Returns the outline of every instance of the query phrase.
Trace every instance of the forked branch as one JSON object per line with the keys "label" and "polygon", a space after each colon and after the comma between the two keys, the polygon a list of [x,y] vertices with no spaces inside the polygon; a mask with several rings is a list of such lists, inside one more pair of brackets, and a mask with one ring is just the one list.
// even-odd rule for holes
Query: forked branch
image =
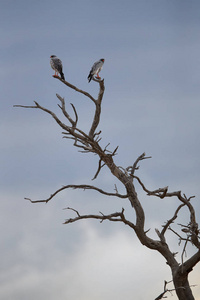
{"label": "forked branch", "polygon": [[53,76],[57,79],[58,79],[66,85],[72,89],[82,94],[83,94],[92,100],[95,105],[95,112],[92,125],[89,132],[89,136],[90,138],[94,138],[95,131],[100,121],[101,109],[101,104],[103,97],[105,88],[104,84],[104,80],[98,80],[93,78],[94,81],[99,83],[99,92],[97,100],[93,97],[87,92],[80,89],[70,83],[66,81],[63,81],[60,77],[56,76]]}
{"label": "forked branch", "polygon": [[61,107],[58,103],[58,105],[61,109],[64,115],[68,120],[71,124],[73,129],[74,128],[77,126],[78,119],[78,115],[74,106],[71,102],[71,106],[72,106],[75,116],[75,120],[72,119],[66,110],[65,106],[65,102],[64,98],[63,98],[58,94],[56,94],[57,98],[60,100],[61,104]]}
{"label": "forked branch", "polygon": [[134,177],[135,170],[138,170],[139,168],[138,164],[140,160],[141,161],[142,160],[151,158],[151,156],[147,157],[146,156],[145,152],[139,156],[134,163],[133,166],[126,167],[128,168],[126,169],[129,173],[130,171],[130,176],[133,177]]}
{"label": "forked branch", "polygon": [[122,212],[118,212],[107,215],[104,215],[104,214],[100,212],[100,215],[92,215],[94,214],[86,215],[80,215],[80,213],[76,210],[72,208],[69,207],[65,209],[73,210],[77,215],[77,217],[68,219],[63,223],[66,224],[67,224],[75,222],[79,220],[86,219],[96,219],[100,220],[101,224],[104,220],[107,220],[117,222],[123,222],[123,210],[122,208]]}
{"label": "forked branch", "polygon": [[124,215],[124,209],[123,207],[121,212],[116,212],[108,215],[104,215],[101,211],[99,215],[88,214],[90,215],[81,215],[78,211],[73,208],[68,207],[65,209],[68,209],[73,211],[76,213],[77,217],[67,219],[63,224],[66,224],[73,223],[80,220],[85,219],[95,219],[100,220],[100,224],[101,223],[105,220],[111,221],[114,222],[121,222],[129,226],[134,229],[135,229],[135,225],[131,222],[127,220],[126,219]]}

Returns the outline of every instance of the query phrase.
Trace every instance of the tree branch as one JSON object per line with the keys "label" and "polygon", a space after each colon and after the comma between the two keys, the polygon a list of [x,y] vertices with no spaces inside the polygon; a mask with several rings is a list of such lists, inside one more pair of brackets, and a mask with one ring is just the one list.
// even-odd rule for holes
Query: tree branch
{"label": "tree branch", "polygon": [[169,291],[173,291],[172,290],[168,290],[167,288],[167,284],[170,282],[164,281],[164,292],[162,292],[159,296],[155,298],[155,300],[159,300],[165,298],[167,298],[163,296]]}
{"label": "tree branch", "polygon": [[71,104],[72,107],[74,111],[75,115],[75,121],[73,121],[73,120],[67,112],[65,106],[65,102],[64,98],[63,98],[58,94],[56,94],[57,97],[60,101],[62,105],[63,106],[58,105],[61,109],[64,115],[69,121],[72,125],[73,128],[75,128],[77,124],[78,120],[78,116],[75,108],[73,104]]}
{"label": "tree branch", "polygon": [[147,157],[144,155],[146,155],[145,152],[139,156],[134,163],[132,167],[128,167],[127,170],[128,172],[130,169],[130,176],[133,177],[135,170],[139,169],[138,165],[137,167],[138,162],[142,160],[151,158],[151,156]]}
{"label": "tree branch", "polygon": [[102,159],[99,159],[99,163],[97,171],[94,176],[92,180],[95,180],[103,167],[105,166],[105,163],[102,164]]}
{"label": "tree branch", "polygon": [[101,215],[80,215],[80,213],[76,210],[72,208],[69,207],[65,209],[67,209],[75,211],[77,215],[77,217],[68,219],[62,224],[67,224],[75,222],[79,220],[86,219],[98,219],[102,222],[101,223],[105,220],[107,220],[117,222],[123,222],[122,218],[123,210],[122,208],[122,212],[118,212],[107,215],[102,214],[100,211]]}
{"label": "tree branch", "polygon": [[35,101],[33,102],[37,105],[33,106],[29,106],[19,105],[14,105],[14,107],[29,108],[33,108],[40,109],[46,112],[51,115],[54,119],[59,125],[59,126],[63,128],[64,130],[69,131],[69,129],[70,127],[61,122],[59,118],[57,117],[55,113],[54,113],[50,110],[46,108],[45,108],[40,105]]}
{"label": "tree branch", "polygon": [[84,95],[89,98],[95,103],[96,103],[96,100],[87,92],[80,89],[68,82],[63,80],[59,77],[57,76],[52,76],[55,78],[59,80],[72,89]]}
{"label": "tree branch", "polygon": [[197,252],[191,257],[181,265],[179,267],[179,272],[183,273],[187,273],[187,274],[192,271],[193,267],[200,261],[200,250],[197,251],[199,252]]}
{"label": "tree branch", "polygon": [[107,196],[113,196],[118,197],[124,199],[128,197],[127,195],[123,195],[118,193],[110,193],[103,190],[94,186],[82,184],[83,185],[66,185],[57,190],[52,194],[51,194],[49,198],[42,200],[32,200],[29,198],[25,198],[23,199],[28,200],[32,203],[39,203],[43,202],[47,203],[48,202],[53,198],[59,193],[64,190],[69,188],[74,189],[91,190],[95,190],[102,194],[106,195]]}
{"label": "tree branch", "polygon": [[133,174],[133,178],[137,179],[137,180],[145,192],[147,192],[147,195],[153,195],[158,197],[163,198],[166,196],[168,190],[168,186],[166,187],[157,189],[153,191],[148,190],[142,182],[139,177],[138,177],[134,175]]}
{"label": "tree branch", "polygon": [[178,212],[179,212],[181,208],[185,206],[185,204],[181,204],[176,210],[172,218],[167,221],[166,225],[164,225],[162,230],[161,233],[163,236],[168,228],[169,229],[170,226],[178,216]]}
{"label": "tree branch", "polygon": [[[14,107],[27,108],[33,108],[40,109],[51,115],[61,128],[65,130],[64,134],[70,134],[73,138],[74,136],[75,141],[79,140],[82,144],[86,145],[89,143],[90,139],[90,137],[82,131],[79,129],[75,127],[72,127],[68,126],[62,122],[61,121],[57,116],[57,115],[50,110],[46,108],[43,107],[35,101],[33,102],[37,105],[33,106],[18,105],[14,105]],[[68,115],[67,119],[74,125],[76,125],[76,121],[75,123]],[[67,114],[67,112],[64,112],[64,109],[62,113]],[[75,109],[74,106],[73,108]],[[78,132],[80,133],[77,133]]]}
{"label": "tree branch", "polygon": [[93,121],[91,128],[89,132],[89,137],[93,139],[94,137],[96,128],[97,128],[100,121],[101,109],[101,105],[105,88],[104,84],[104,80],[100,80],[102,81],[97,81],[99,82],[99,86],[100,90],[99,89],[98,99],[94,102],[96,107],[95,109],[95,113]]}
{"label": "tree branch", "polygon": [[[156,300],[160,300],[164,298],[168,298],[163,296],[168,292],[173,293],[171,292],[178,290],[176,289],[169,289],[167,288],[167,284],[171,283],[173,281],[166,282],[168,281],[164,281],[164,292],[162,292],[159,296],[154,299]],[[184,289],[184,287],[179,287],[179,289]]]}
{"label": "tree branch", "polygon": [[105,215],[101,212],[100,211],[100,215],[92,215],[94,214],[86,215],[80,215],[80,213],[76,210],[72,208],[69,207],[65,209],[68,209],[74,211],[77,215],[78,216],[74,218],[70,218],[66,220],[63,224],[67,224],[71,223],[84,219],[96,219],[100,220],[101,224],[104,220],[107,220],[115,222],[122,222],[126,225],[130,226],[131,228],[135,230],[136,227],[135,226],[133,223],[127,220],[126,219],[124,215],[124,209],[123,207],[121,212],[117,212],[107,215]]}

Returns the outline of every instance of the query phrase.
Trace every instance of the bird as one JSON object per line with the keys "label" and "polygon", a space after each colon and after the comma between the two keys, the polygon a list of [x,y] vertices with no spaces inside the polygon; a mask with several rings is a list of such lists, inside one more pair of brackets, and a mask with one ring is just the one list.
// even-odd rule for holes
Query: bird
{"label": "bird", "polygon": [[103,66],[105,59],[103,59],[103,58],[99,60],[94,63],[92,67],[88,76],[88,82],[90,82],[94,76],[95,75],[97,75],[98,80],[99,79],[102,77],[99,77],[99,73],[101,70]]}
{"label": "bird", "polygon": [[50,64],[52,68],[55,72],[54,76],[58,76],[58,73],[60,73],[62,79],[65,80],[65,79],[62,69],[63,71],[62,61],[55,55],[51,55],[50,58]]}

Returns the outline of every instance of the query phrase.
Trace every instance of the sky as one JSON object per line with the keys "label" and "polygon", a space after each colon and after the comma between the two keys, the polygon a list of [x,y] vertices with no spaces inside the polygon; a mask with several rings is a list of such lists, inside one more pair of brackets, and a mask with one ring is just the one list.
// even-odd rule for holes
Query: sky
{"label": "sky", "polygon": [[[88,132],[91,124],[94,111],[93,103],[87,98],[73,91],[52,77],[54,73],[49,64],[51,54],[57,55],[62,61],[66,80],[97,97],[98,85],[94,82],[86,82],[92,63],[101,58],[106,59],[100,75],[105,81],[105,92],[102,104],[102,113],[99,128],[102,132],[102,147],[110,143],[110,151],[119,146],[115,161],[117,165],[125,168],[130,165],[144,152],[153,158],[141,162],[137,174],[151,191],[169,185],[169,191],[182,190],[188,197],[194,195],[193,204],[199,218],[200,146],[199,136],[200,132],[200,87],[199,83],[200,65],[200,2],[181,0],[127,0],[121,1],[103,0],[43,1],[1,0],[0,20],[1,52],[0,151],[0,188],[1,231],[0,296],[2,300],[53,299],[110,300],[155,299],[163,290],[164,280],[171,281],[170,270],[161,256],[157,253],[147,249],[139,243],[133,231],[121,224],[85,220],[68,225],[62,225],[65,220],[75,215],[65,207],[72,207],[82,213],[112,213],[125,208],[126,213],[134,222],[134,215],[127,200],[111,199],[91,191],[65,190],[47,204],[32,204],[23,198],[44,199],[63,185],[72,184],[93,184],[112,193],[116,184],[120,192],[124,192],[123,188],[104,167],[95,182],[91,181],[98,167],[97,156],[79,153],[70,141],[62,138],[62,131],[50,116],[39,110],[14,108],[16,104],[31,105],[36,101],[61,116],[56,93],[65,98],[68,111],[72,114],[70,103],[74,104],[79,115],[79,127]],[[175,199],[162,200],[147,197],[136,184],[138,195],[146,212],[146,226],[152,238],[156,238],[155,228],[160,228],[171,217],[178,203]],[[200,300],[200,265],[197,265],[189,277],[196,300]],[[175,236],[167,234],[170,248],[181,253],[181,249]],[[184,209],[178,221],[187,224],[188,213]],[[188,258],[193,252],[194,248],[187,248]],[[174,293],[168,299],[177,299]]]}

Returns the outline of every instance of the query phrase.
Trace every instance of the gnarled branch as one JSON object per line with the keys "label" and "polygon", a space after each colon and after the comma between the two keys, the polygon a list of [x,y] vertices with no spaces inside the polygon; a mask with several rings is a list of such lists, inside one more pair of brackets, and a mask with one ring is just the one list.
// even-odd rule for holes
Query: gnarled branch
{"label": "gnarled branch", "polygon": [[104,215],[101,211],[99,215],[88,214],[90,215],[81,215],[78,211],[73,208],[68,207],[65,209],[68,209],[73,211],[76,213],[77,217],[68,219],[62,224],[67,224],[71,223],[84,219],[96,219],[100,220],[101,224],[104,220],[108,220],[114,222],[121,222],[135,230],[135,228],[136,228],[134,224],[126,219],[124,215],[124,209],[123,207],[121,212],[116,212],[108,215]]}
{"label": "gnarled branch", "polygon": [[32,200],[29,198],[25,198],[25,200],[29,200],[32,203],[39,203],[43,202],[47,203],[48,202],[53,198],[59,193],[64,190],[67,189],[71,188],[72,189],[92,190],[95,190],[102,194],[106,195],[107,196],[113,196],[124,199],[128,197],[128,195],[124,195],[117,193],[113,193],[107,192],[97,187],[90,185],[83,184],[79,185],[66,185],[57,190],[46,199],[40,200]]}
{"label": "gnarled branch", "polygon": [[107,220],[115,222],[123,222],[123,215],[124,209],[122,209],[122,212],[116,212],[108,215],[104,215],[104,214],[100,212],[100,215],[92,215],[94,214],[88,215],[80,215],[80,213],[76,210],[72,208],[69,207],[65,209],[73,210],[77,215],[77,217],[68,219],[63,223],[66,224],[67,224],[75,222],[79,220],[86,219],[97,219],[101,221],[101,223],[105,220]]}

